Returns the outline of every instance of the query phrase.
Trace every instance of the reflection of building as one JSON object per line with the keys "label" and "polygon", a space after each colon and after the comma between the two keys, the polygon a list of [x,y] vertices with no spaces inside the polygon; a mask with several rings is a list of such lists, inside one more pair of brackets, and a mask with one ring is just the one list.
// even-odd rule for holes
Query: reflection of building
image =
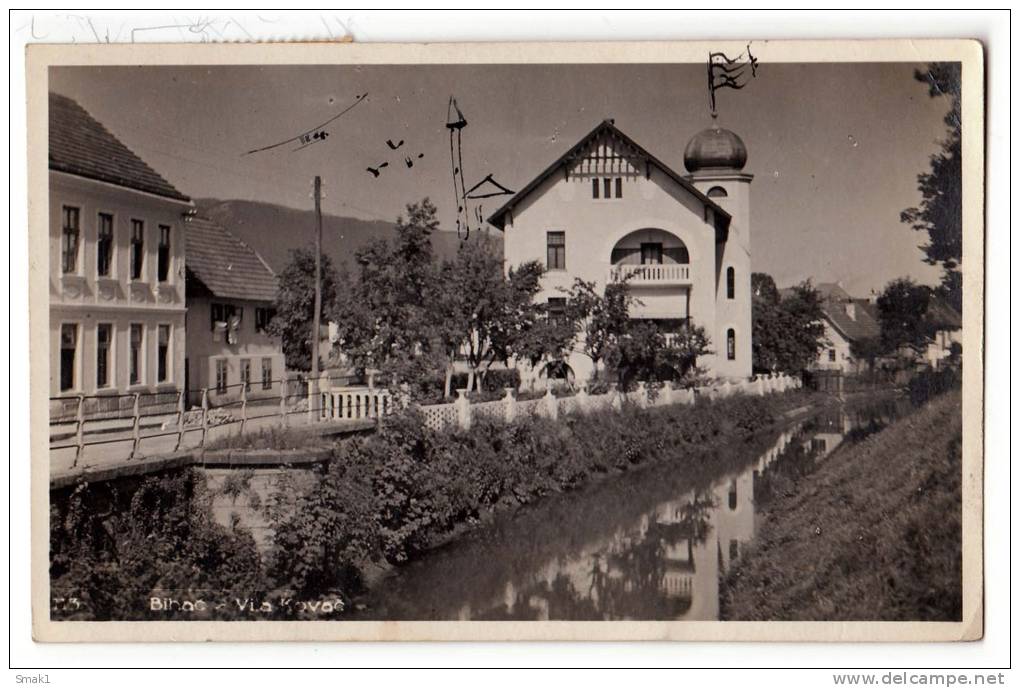
{"label": "reflection of building", "polygon": [[276,276],[256,252],[224,228],[205,218],[192,217],[186,222],[188,256],[187,285],[187,368],[190,389],[209,388],[212,403],[238,397],[244,384],[249,397],[279,395],[279,384],[272,381],[281,379],[285,372],[281,342],[264,331],[273,314],[272,306],[276,296]]}
{"label": "reflection of building", "polygon": [[845,436],[850,430],[851,424],[849,415],[848,415],[841,406],[827,409],[820,415],[817,421],[817,429],[810,437],[805,448],[810,450],[819,459],[824,458],[842,444]]}
{"label": "reflection of building", "polygon": [[51,395],[107,395],[115,405],[117,393],[133,392],[174,391],[183,384],[185,334],[184,253],[181,215],[191,207],[191,201],[166,181],[72,99],[52,93],[49,97],[50,337]]}
{"label": "reflection of building", "polygon": [[[751,176],[742,172],[748,153],[738,135],[718,128],[701,131],[690,142],[683,156],[689,175],[680,175],[620,131],[610,120],[604,121],[526,186],[491,216],[490,222],[504,231],[504,256],[508,268],[530,260],[538,260],[547,268],[540,297],[556,308],[576,278],[595,283],[599,291],[609,282],[626,278],[640,304],[632,307],[631,317],[655,320],[667,330],[683,327],[689,321],[706,329],[716,353],[698,362],[719,376],[742,377],[751,374],[749,197]],[[581,354],[573,354],[568,362],[577,377],[588,377],[592,363]]]}

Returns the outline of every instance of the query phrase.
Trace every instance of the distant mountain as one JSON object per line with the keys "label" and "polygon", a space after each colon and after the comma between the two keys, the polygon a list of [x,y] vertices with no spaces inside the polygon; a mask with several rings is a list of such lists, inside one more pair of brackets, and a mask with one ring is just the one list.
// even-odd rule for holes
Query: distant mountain
{"label": "distant mountain", "polygon": [[[281,272],[289,262],[291,249],[314,245],[314,210],[300,210],[280,205],[255,201],[204,198],[194,200],[198,212],[222,225],[258,252],[276,273]],[[337,266],[353,267],[354,253],[376,238],[391,238],[395,236],[395,223],[377,220],[365,220],[323,214],[323,250]],[[431,239],[434,252],[439,259],[453,258],[460,243],[455,232],[440,231],[433,234]],[[502,241],[496,241],[496,247],[502,249]]]}

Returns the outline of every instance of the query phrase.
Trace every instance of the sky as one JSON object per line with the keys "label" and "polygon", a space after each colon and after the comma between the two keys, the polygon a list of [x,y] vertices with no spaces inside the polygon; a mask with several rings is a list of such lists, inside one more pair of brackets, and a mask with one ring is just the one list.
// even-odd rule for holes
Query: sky
{"label": "sky", "polygon": [[[587,65],[393,65],[359,66],[66,67],[50,69],[50,90],[72,97],[178,189],[195,198],[246,199],[311,209],[313,176],[322,175],[325,213],[394,221],[408,204],[428,195],[437,205],[443,229],[454,229],[455,210],[447,119],[448,98],[454,94],[468,124],[462,131],[463,167],[468,188],[488,174],[510,189],[520,189],[602,120],[611,117],[619,128],[676,171],[683,173],[683,149],[694,134],[711,125],[704,65],[667,64]],[[760,64],[757,77],[744,89],[718,91],[718,124],[737,133],[747,145],[751,190],[752,270],[771,274],[781,287],[810,278],[816,283],[838,281],[854,296],[867,296],[900,275],[935,285],[941,271],[923,263],[919,246],[928,238],[899,222],[900,211],[920,202],[916,179],[945,134],[946,99],[933,99],[912,74],[923,65],[903,63],[807,64]],[[295,143],[248,155],[244,152],[286,140],[323,123],[358,101],[354,108],[324,128],[329,137],[297,151]],[[495,198],[483,210],[493,211],[503,199]],[[394,152],[385,141],[405,142]]]}

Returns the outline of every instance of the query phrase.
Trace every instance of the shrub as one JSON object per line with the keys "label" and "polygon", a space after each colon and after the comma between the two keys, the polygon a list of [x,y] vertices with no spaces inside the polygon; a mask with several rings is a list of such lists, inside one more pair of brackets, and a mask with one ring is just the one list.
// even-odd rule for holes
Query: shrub
{"label": "shrub", "polygon": [[927,369],[914,375],[908,383],[909,396],[914,405],[919,406],[927,402],[934,397],[951,390],[959,389],[961,384],[961,377],[959,371],[951,366],[940,370]]}

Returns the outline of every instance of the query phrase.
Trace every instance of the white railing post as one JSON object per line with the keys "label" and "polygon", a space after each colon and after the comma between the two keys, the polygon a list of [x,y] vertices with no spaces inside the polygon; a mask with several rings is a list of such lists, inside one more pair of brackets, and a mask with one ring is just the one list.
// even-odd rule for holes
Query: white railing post
{"label": "white railing post", "polygon": [[648,404],[648,392],[645,381],[639,381],[637,384],[637,405],[641,408],[646,408]]}
{"label": "white railing post", "polygon": [[517,404],[515,390],[513,387],[505,387],[505,395],[503,399],[504,407],[505,420],[507,423],[511,423],[515,420],[517,413]]}
{"label": "white railing post", "polygon": [[140,442],[140,407],[139,405],[140,393],[136,392],[133,399],[133,409],[132,450],[129,459],[134,459],[137,455]]}
{"label": "white railing post", "polygon": [[618,391],[618,386],[616,382],[611,382],[609,385],[609,389],[608,393],[610,396],[610,402],[613,410],[618,411],[622,410],[622,398],[621,400],[622,392]]}
{"label": "white railing post", "polygon": [[552,391],[552,387],[548,386],[543,401],[545,408],[545,415],[550,419],[554,421],[558,419],[558,401]]}
{"label": "white railing post", "polygon": [[207,440],[209,426],[208,421],[209,402],[208,395],[208,386],[202,389],[201,405],[202,411],[201,417],[202,425],[201,439],[200,442],[200,447],[204,447]]}
{"label": "white railing post", "polygon": [[287,380],[284,376],[280,381],[280,395],[279,408],[281,419],[281,425],[286,427],[288,424],[288,416],[286,410],[286,400]]}
{"label": "white railing post", "polygon": [[76,422],[76,449],[75,458],[72,467],[76,467],[78,461],[83,453],[84,447],[84,395],[80,393],[77,397]]}
{"label": "white railing post", "polygon": [[674,403],[673,394],[673,387],[671,381],[666,381],[663,386],[660,392],[663,398],[663,403],[666,405],[671,405]]}
{"label": "white railing post", "polygon": [[582,382],[575,397],[576,408],[581,413],[585,413],[589,407],[589,396],[587,392],[587,384]]}
{"label": "white railing post", "polygon": [[247,419],[247,383],[242,382],[241,387],[241,417],[238,435],[243,435]]}
{"label": "white railing post", "polygon": [[465,430],[470,429],[471,423],[471,406],[470,401],[467,396],[467,388],[460,388],[455,391],[457,391],[458,397],[454,402],[456,406],[459,425]]}
{"label": "white railing post", "polygon": [[185,390],[178,390],[177,407],[177,437],[174,451],[176,452],[180,450],[183,442],[184,430],[184,418],[185,396]]}

